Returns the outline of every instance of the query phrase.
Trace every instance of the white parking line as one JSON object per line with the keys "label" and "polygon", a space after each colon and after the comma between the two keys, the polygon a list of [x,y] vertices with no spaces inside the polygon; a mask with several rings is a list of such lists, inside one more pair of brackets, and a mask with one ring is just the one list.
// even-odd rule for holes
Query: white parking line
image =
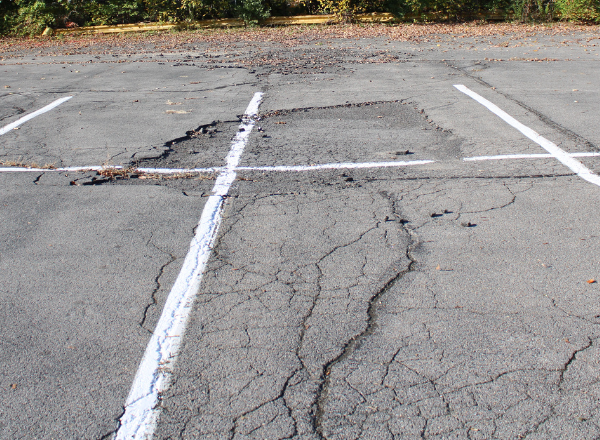
{"label": "white parking line", "polygon": [[235,171],[252,129],[255,123],[255,118],[262,98],[262,93],[257,92],[249,104],[237,135],[233,140],[231,149],[226,159],[226,165],[217,178],[213,190],[214,195],[209,197],[203,210],[198,226],[182,268],[167,299],[162,313],[141,362],[127,400],[124,413],[120,420],[120,425],[114,437],[116,439],[149,439],[153,435],[159,411],[158,404],[159,394],[166,389],[179,349],[189,315],[199,288],[204,269],[215,241],[220,223],[225,198],[236,175]]}
{"label": "white parking line", "polygon": [[214,167],[210,168],[194,168],[190,169],[180,168],[175,169],[165,168],[136,168],[133,170],[141,173],[158,174],[174,174],[197,173],[213,173],[220,172],[225,168],[221,167]]}
{"label": "white parking line", "polygon": [[[352,163],[337,163],[291,166],[238,166],[232,169],[238,171],[253,171],[294,172],[320,170],[335,169],[397,168],[435,163],[435,160],[414,160],[412,161],[376,162]],[[117,166],[85,166],[46,168],[24,167],[0,167],[0,173],[23,172],[75,172],[98,171],[114,169],[119,171],[126,168],[118,164]],[[222,172],[226,167],[186,168],[155,168],[142,167],[138,168],[128,168],[132,173],[163,174],[207,173],[209,174]],[[554,154],[544,153],[537,154],[516,154],[485,156],[479,156],[463,158],[462,161],[480,161],[503,160],[534,159],[555,158]],[[566,154],[572,157],[600,157],[600,152],[578,152]]]}
{"label": "white parking line", "polygon": [[[428,164],[436,162],[432,160],[415,160],[413,161],[377,162],[355,163],[335,163],[304,166],[239,166],[234,168],[234,170],[245,171],[304,171],[334,169],[352,169],[375,168],[402,167]],[[98,171],[111,169],[120,170],[125,168],[122,166],[81,166],[79,167],[35,168],[36,167],[0,167],[0,172],[73,172]],[[130,171],[135,172],[153,174],[174,174],[197,173],[215,173],[223,171],[225,167],[195,168],[152,168],[143,167],[139,168],[131,168]]]}
{"label": "white parking line", "polygon": [[[556,156],[548,153],[545,154],[541,153],[539,154],[514,154],[506,155],[484,156],[480,156],[464,158],[461,160],[466,161],[475,161],[498,160],[525,159],[553,158]],[[600,156],[600,153],[596,152],[580,152],[578,153],[566,153],[573,157],[596,157]]]}
{"label": "white parking line", "polygon": [[0,129],[0,135],[3,135],[14,129],[24,123],[54,108],[72,98],[72,95],[67,97],[63,97],[40,109],[23,117],[12,123]]}
{"label": "white parking line", "polygon": [[569,154],[550,141],[546,139],[530,128],[521,123],[492,103],[478,94],[472,91],[463,85],[454,85],[458,90],[474,99],[530,139],[535,142],[551,154],[555,158],[574,172],[583,179],[600,187],[600,176],[595,174],[581,163],[575,159]]}
{"label": "white parking line", "polygon": [[252,171],[307,171],[329,169],[350,169],[373,168],[396,167],[401,167],[426,164],[435,162],[432,160],[417,160],[413,161],[378,162],[356,163],[338,163],[322,164],[306,166],[273,166],[251,167],[238,167],[237,170]]}

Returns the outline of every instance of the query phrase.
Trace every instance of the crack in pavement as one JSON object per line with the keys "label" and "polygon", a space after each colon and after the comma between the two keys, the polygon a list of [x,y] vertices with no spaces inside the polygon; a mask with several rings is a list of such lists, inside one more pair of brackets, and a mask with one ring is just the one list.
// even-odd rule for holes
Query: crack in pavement
{"label": "crack in pavement", "polygon": [[560,372],[558,384],[558,387],[561,388],[564,381],[564,375],[572,364],[576,361],[577,355],[587,350],[593,346],[594,339],[588,338],[588,343],[576,350],[574,350],[572,354],[564,365],[559,371]]}
{"label": "crack in pavement", "polygon": [[139,322],[139,326],[151,334],[153,333],[153,329],[146,328],[145,326],[148,316],[149,311],[152,307],[156,306],[158,302],[156,296],[156,295],[160,290],[162,286],[160,280],[164,273],[167,267],[172,263],[177,260],[176,256],[162,249],[152,242],[152,237],[153,233],[151,232],[148,240],[146,246],[150,245],[159,251],[165,254],[169,257],[167,261],[160,267],[158,273],[153,280],[155,287],[152,291],[150,295],[150,301],[143,310],[142,317],[141,321]]}
{"label": "crack in pavement", "polygon": [[[396,273],[392,278],[387,281],[381,289],[371,296],[368,302],[367,312],[368,318],[365,328],[362,332],[352,337],[344,346],[341,353],[336,357],[325,364],[323,368],[325,377],[318,389],[316,400],[316,408],[315,423],[316,431],[322,438],[326,438],[323,427],[324,408],[324,404],[327,399],[330,385],[330,377],[332,369],[338,364],[349,357],[360,345],[363,340],[372,334],[377,325],[377,302],[400,280],[407,274],[414,270],[416,262],[412,252],[418,247],[419,243],[411,229],[407,227],[403,223],[399,222],[400,228],[408,235],[409,240],[406,246],[406,250],[405,255],[409,262],[406,268]],[[386,199],[391,206],[393,212],[399,218],[396,204],[391,195],[381,191],[379,194]]]}
{"label": "crack in pavement", "polygon": [[277,116],[284,116],[296,113],[307,112],[313,110],[327,110],[347,108],[356,108],[387,104],[396,103],[406,104],[404,100],[387,100],[385,101],[368,101],[356,103],[349,103],[326,106],[315,106],[303,107],[288,109],[272,110],[259,113],[259,120]]}

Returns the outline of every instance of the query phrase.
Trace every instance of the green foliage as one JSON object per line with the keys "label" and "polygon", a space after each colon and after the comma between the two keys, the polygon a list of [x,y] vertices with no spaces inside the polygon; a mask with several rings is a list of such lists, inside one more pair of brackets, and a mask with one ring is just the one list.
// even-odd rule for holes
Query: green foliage
{"label": "green foliage", "polygon": [[195,20],[215,18],[223,18],[233,15],[232,6],[229,0],[181,0],[181,5],[179,11],[181,18],[191,20]]}
{"label": "green foliage", "polygon": [[557,13],[563,20],[593,22],[600,22],[600,0],[555,0],[555,9]]}
{"label": "green foliage", "polygon": [[286,0],[263,0],[263,3],[270,12],[272,16],[288,16],[295,15],[299,9],[297,6],[293,6]]}
{"label": "green foliage", "polygon": [[512,5],[511,0],[319,0],[322,12],[336,14],[347,21],[351,21],[354,14],[365,12],[390,12],[399,18],[404,19],[409,16],[425,19],[448,20],[466,20],[476,18],[478,13],[510,9]]}
{"label": "green foliage", "polygon": [[[337,15],[340,20],[344,22],[352,22],[356,14],[367,12],[391,12],[388,8],[390,5],[388,0],[318,0],[320,5],[321,12]],[[399,4],[395,6],[400,6],[400,2],[404,2],[406,0],[394,0]]]}
{"label": "green foliage", "polygon": [[269,17],[270,15],[270,9],[266,6],[265,6],[261,0],[240,0],[236,8],[237,17],[243,20],[245,24],[251,26],[255,26],[261,21]]}
{"label": "green foliage", "polygon": [[60,15],[60,5],[40,0],[33,1],[29,0],[14,0],[14,6],[7,16],[4,17],[10,30],[17,35],[32,35],[42,33],[46,27],[54,26],[56,22],[56,17]]}
{"label": "green foliage", "polygon": [[11,0],[0,0],[0,34],[5,34],[9,32],[12,27],[12,19],[13,19],[16,7],[15,3]]}
{"label": "green foliage", "polygon": [[106,25],[132,23],[143,20],[144,16],[143,2],[140,0],[113,0],[109,1],[88,1],[83,10],[88,14],[84,14],[87,19],[84,24],[97,25]]}
{"label": "green foliage", "polygon": [[0,35],[33,35],[42,33],[46,27],[56,28],[91,25],[131,23],[145,21],[178,22],[183,27],[196,20],[218,18],[239,17],[248,25],[255,25],[272,15],[333,13],[346,22],[353,21],[355,14],[366,12],[390,12],[400,18],[412,17],[442,20],[462,20],[475,18],[477,14],[493,11],[511,14],[521,20],[552,20],[556,18],[573,21],[600,22],[600,0],[0,0]]}
{"label": "green foliage", "polygon": [[172,22],[177,21],[180,7],[182,3],[168,0],[144,0],[142,8],[144,13],[144,18],[151,21],[168,22]]}
{"label": "green foliage", "polygon": [[516,18],[523,21],[530,21],[534,20],[539,21],[550,20],[553,18],[554,6],[554,0],[515,0],[512,7]]}

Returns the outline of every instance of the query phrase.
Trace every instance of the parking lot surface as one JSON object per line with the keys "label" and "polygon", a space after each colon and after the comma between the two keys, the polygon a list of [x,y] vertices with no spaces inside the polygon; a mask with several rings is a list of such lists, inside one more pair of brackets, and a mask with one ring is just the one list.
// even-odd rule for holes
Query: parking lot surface
{"label": "parking lot surface", "polygon": [[222,40],[218,33],[144,39],[101,39],[81,47],[73,40],[39,48],[8,48],[0,61],[0,234],[0,400],[0,438],[315,439],[583,439],[600,438],[600,293],[599,282],[600,130],[598,126],[600,32],[594,27],[529,28],[524,26],[434,28],[415,37],[402,37],[389,27],[340,26],[328,32],[303,29],[241,32]]}

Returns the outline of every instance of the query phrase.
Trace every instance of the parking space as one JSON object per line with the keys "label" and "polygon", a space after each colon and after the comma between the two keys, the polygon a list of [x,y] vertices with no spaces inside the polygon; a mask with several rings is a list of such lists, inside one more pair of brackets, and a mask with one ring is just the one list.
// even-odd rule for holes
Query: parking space
{"label": "parking space", "polygon": [[162,304],[179,270],[204,200],[200,197],[187,197],[179,191],[155,186],[130,188],[120,187],[70,186],[47,175],[37,186],[33,182],[41,175],[1,173],[0,177],[3,190],[1,200],[2,213],[1,282],[2,335],[1,382],[3,400],[2,417],[2,438],[97,438],[113,430],[148,338],[158,319],[158,304]]}
{"label": "parking space", "polygon": [[53,114],[38,118],[35,125],[24,125],[2,139],[2,157],[7,155],[26,163],[47,164],[57,166],[123,165],[142,160],[160,157],[176,141],[202,126],[218,121],[237,121],[237,116],[243,113],[247,96],[253,93],[255,79],[245,71],[232,69],[215,71],[177,63],[120,63],[63,63],[37,66],[34,70],[29,65],[2,66],[5,80],[10,87],[8,99],[13,115],[3,120],[12,121],[19,112],[39,108],[65,95],[77,97],[56,109]]}
{"label": "parking space", "polygon": [[[18,96],[6,94],[2,127],[66,94],[74,98],[2,135],[0,148],[5,165],[54,163],[62,166],[121,165],[124,173],[68,170],[2,171],[2,293],[4,348],[2,352],[3,438],[306,438],[594,438],[600,434],[597,398],[598,278],[597,183],[598,149],[593,106],[595,61],[547,63],[464,61],[465,50],[414,58],[411,43],[367,42],[398,53],[398,61],[375,63],[353,62],[351,55],[324,66],[323,72],[282,72],[269,66],[232,69],[166,59],[154,62],[120,62],[96,64],[0,66],[25,78]],[[569,100],[587,80],[589,89],[577,112],[570,111]],[[562,88],[568,82],[572,92],[551,93],[536,77]],[[42,74],[54,81],[47,90],[33,81]],[[578,78],[556,69],[558,63],[582,74]],[[328,56],[311,48],[306,56]],[[21,423],[25,406],[30,422]]]}

